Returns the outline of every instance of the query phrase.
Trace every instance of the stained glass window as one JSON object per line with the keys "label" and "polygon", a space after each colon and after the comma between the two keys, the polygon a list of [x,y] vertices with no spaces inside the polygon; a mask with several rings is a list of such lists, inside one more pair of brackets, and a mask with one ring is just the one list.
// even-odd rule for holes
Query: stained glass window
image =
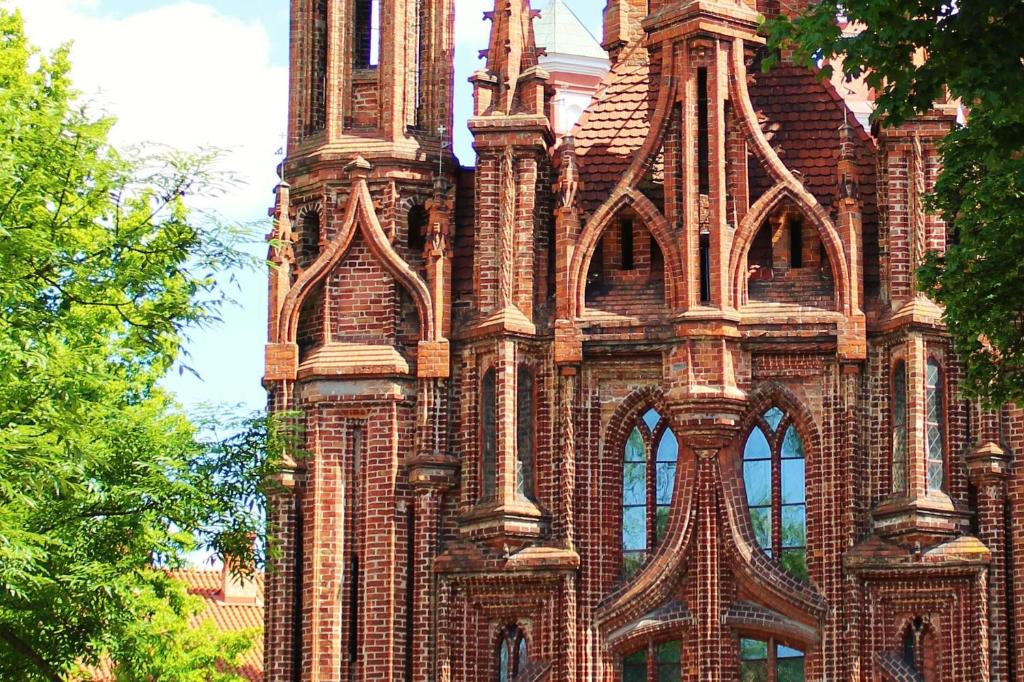
{"label": "stained glass window", "polygon": [[926,424],[928,491],[945,491],[946,487],[945,472],[945,443],[944,424],[945,420],[942,373],[938,362],[933,359],[928,361],[926,368]]}
{"label": "stained glass window", "polygon": [[743,456],[743,476],[751,522],[757,543],[768,556],[778,560],[784,569],[801,581],[807,581],[806,540],[805,456],[803,442],[790,416],[778,408],[773,407],[761,416],[751,431],[745,444]]}
{"label": "stained glass window", "polygon": [[892,379],[892,412],[891,417],[892,439],[892,492],[903,492],[907,490],[907,398],[906,365],[904,361],[898,361],[894,367]]}
{"label": "stained glass window", "polygon": [[678,459],[678,441],[665,419],[654,409],[648,409],[635,423],[625,444],[623,462],[622,513],[622,545],[624,577],[629,578],[636,573],[665,535],[673,497]]}
{"label": "stained glass window", "polygon": [[805,679],[804,668],[804,654],[800,650],[793,649],[771,640],[740,639],[740,682],[801,682]]}

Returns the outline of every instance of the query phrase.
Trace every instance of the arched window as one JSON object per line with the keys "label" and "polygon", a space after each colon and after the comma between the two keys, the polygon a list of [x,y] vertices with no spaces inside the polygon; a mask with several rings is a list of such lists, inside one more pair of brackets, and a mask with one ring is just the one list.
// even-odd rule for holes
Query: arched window
{"label": "arched window", "polygon": [[498,644],[497,659],[497,681],[502,682],[513,682],[528,665],[528,645],[525,637],[517,625],[509,625],[503,632]]}
{"label": "arched window", "polygon": [[497,484],[496,475],[496,374],[493,367],[485,372],[481,381],[480,400],[480,441],[481,463],[481,499],[487,501],[495,498]]}
{"label": "arched window", "polygon": [[675,476],[678,458],[678,442],[667,421],[655,409],[648,409],[634,425],[624,447],[622,503],[622,534],[623,576],[628,579],[636,573],[663,537],[666,529],[674,491]]}
{"label": "arched window", "polygon": [[657,644],[653,644],[622,659],[623,682],[677,682],[681,677],[681,644],[678,640]]}
{"label": "arched window", "polygon": [[790,416],[777,407],[773,407],[760,416],[745,443],[743,470],[745,489],[752,524],[758,544],[766,554],[779,562],[783,568],[799,580],[806,581],[808,577],[806,554],[806,512],[804,444]]}
{"label": "arched window", "polygon": [[429,213],[425,207],[417,204],[411,207],[408,212],[407,219],[407,245],[412,252],[419,253],[424,250],[426,243],[426,233],[429,222]]}
{"label": "arched window", "polygon": [[517,375],[517,468],[516,472],[517,492],[520,496],[533,500],[535,499],[535,457],[536,449],[535,408],[535,379],[533,370],[527,364],[519,364]]}
{"label": "arched window", "polygon": [[943,380],[941,367],[935,359],[929,359],[926,368],[926,419],[928,491],[946,491],[945,436],[945,409],[943,393]]}
{"label": "arched window", "polygon": [[891,427],[892,467],[892,490],[895,493],[907,491],[907,396],[906,365],[904,361],[899,360],[894,367],[892,377]]}
{"label": "arched window", "polygon": [[803,682],[805,677],[803,652],[783,645],[773,640],[740,639],[740,679],[744,682]]}

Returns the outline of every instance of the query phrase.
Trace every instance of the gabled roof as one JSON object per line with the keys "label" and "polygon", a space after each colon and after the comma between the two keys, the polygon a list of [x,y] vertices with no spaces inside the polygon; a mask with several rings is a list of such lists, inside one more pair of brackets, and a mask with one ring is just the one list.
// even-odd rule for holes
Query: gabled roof
{"label": "gabled roof", "polygon": [[568,55],[606,60],[608,55],[594,36],[570,8],[561,0],[551,0],[541,12],[540,18],[534,22],[535,39],[537,46],[546,49],[547,55]]}

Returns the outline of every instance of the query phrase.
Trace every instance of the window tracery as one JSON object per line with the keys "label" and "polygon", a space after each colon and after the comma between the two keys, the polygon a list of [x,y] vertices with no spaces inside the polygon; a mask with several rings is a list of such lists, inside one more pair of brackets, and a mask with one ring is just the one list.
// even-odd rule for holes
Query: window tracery
{"label": "window tracery", "polygon": [[655,409],[647,409],[635,423],[624,446],[622,499],[622,538],[623,576],[627,579],[635,575],[654,549],[663,538],[666,529],[673,497],[678,456],[678,440],[666,421]]}
{"label": "window tracery", "polygon": [[756,540],[763,551],[797,579],[803,581],[808,581],[806,550],[806,510],[804,445],[791,416],[777,407],[773,407],[760,416],[747,438],[743,453],[743,475],[749,513]]}
{"label": "window tracery", "polygon": [[520,673],[529,665],[528,644],[524,635],[517,625],[509,625],[503,632],[498,644],[497,659],[497,682],[512,682],[520,677]]}
{"label": "window tracery", "polygon": [[933,492],[946,492],[945,436],[945,408],[943,394],[943,380],[941,367],[936,359],[929,359],[926,366],[926,432],[928,491]]}
{"label": "window tracery", "polygon": [[773,640],[740,639],[740,678],[742,682],[801,682],[805,679],[804,662],[804,653],[800,651],[786,646]]}

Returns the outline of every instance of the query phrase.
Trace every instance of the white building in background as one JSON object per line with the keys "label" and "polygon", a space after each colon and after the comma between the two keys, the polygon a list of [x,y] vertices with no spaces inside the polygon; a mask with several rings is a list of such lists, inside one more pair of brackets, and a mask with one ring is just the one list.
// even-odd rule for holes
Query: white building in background
{"label": "white building in background", "polygon": [[552,106],[552,126],[558,136],[569,134],[583,112],[588,106],[602,79],[609,72],[610,64],[607,54],[597,39],[562,0],[551,0],[534,23],[536,45],[546,50],[546,55],[540,58],[540,64],[550,75],[550,82],[555,90]]}

